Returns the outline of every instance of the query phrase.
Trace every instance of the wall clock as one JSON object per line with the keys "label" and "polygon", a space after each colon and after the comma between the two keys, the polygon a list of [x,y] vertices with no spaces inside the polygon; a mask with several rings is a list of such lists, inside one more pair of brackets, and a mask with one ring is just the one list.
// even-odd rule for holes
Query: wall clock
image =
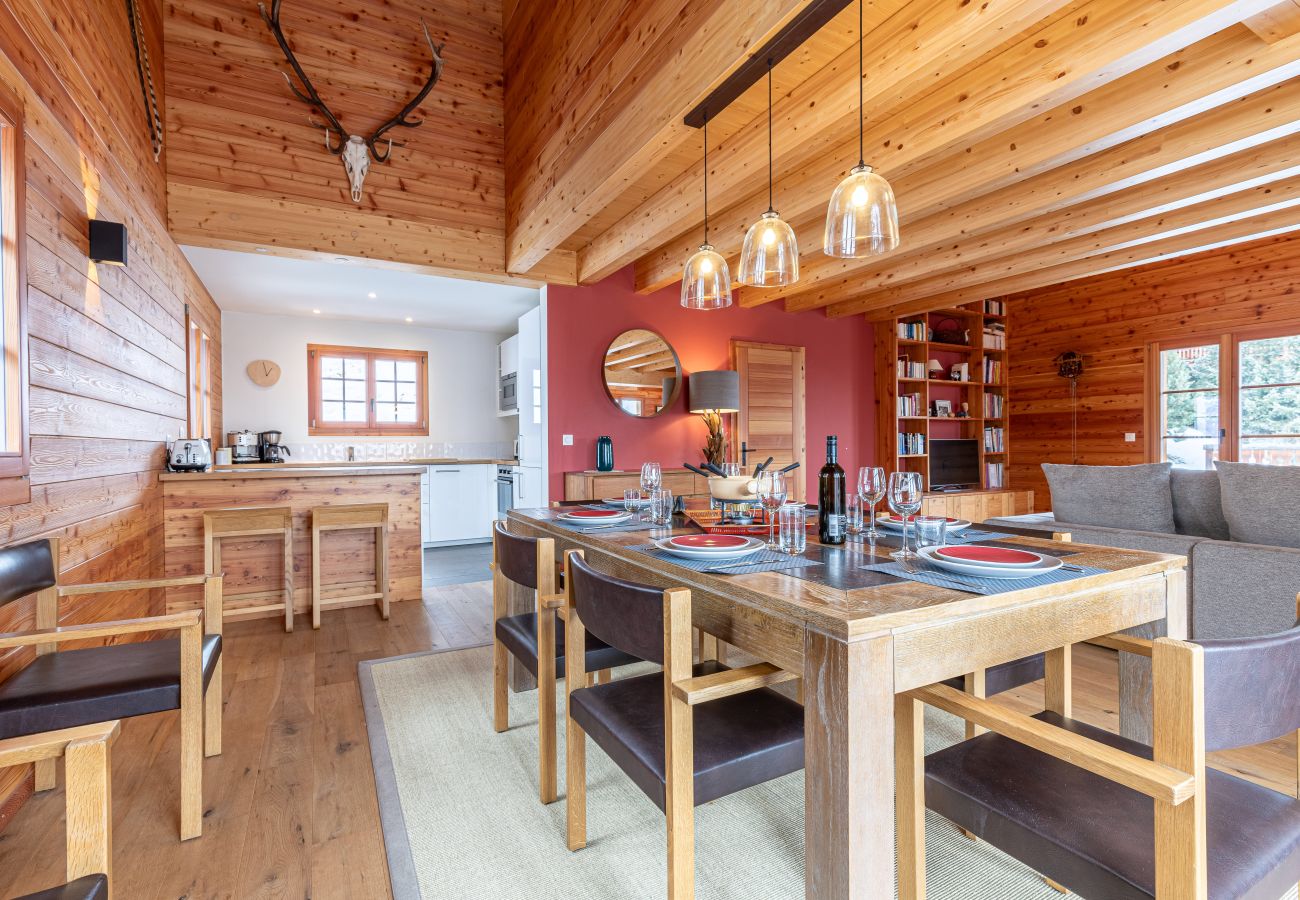
{"label": "wall clock", "polygon": [[275,384],[280,378],[281,370],[277,364],[269,360],[255,360],[246,367],[247,376],[257,385],[263,387],[269,387]]}

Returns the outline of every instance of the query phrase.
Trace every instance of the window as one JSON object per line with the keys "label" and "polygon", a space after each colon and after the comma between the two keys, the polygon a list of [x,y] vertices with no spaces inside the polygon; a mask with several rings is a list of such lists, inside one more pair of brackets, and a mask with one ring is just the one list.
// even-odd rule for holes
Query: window
{"label": "window", "polygon": [[30,501],[28,424],[27,420],[26,289],[23,248],[25,233],[23,225],[24,199],[23,126],[19,99],[6,89],[0,91],[0,361],[0,505]]}
{"label": "window", "polygon": [[1300,465],[1300,325],[1280,330],[1235,332],[1182,342],[1165,342],[1152,345],[1150,356],[1156,390],[1152,413],[1154,425],[1151,458],[1187,468],[1210,469],[1216,459],[1279,465]]}
{"label": "window", "polygon": [[191,316],[187,305],[186,312],[187,350],[187,425],[189,438],[212,438],[212,363],[211,340],[199,322]]}
{"label": "window", "polygon": [[309,435],[428,435],[427,352],[314,345],[308,345],[309,398]]}

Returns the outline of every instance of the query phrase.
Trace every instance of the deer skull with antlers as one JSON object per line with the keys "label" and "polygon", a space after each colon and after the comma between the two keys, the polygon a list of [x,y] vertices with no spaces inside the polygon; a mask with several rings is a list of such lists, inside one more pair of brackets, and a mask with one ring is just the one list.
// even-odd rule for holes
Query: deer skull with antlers
{"label": "deer skull with antlers", "polygon": [[280,22],[281,0],[273,0],[269,13],[264,3],[258,4],[262,17],[271,31],[297,79],[297,85],[288,73],[282,73],[293,94],[317,111],[325,120],[324,124],[312,121],[324,130],[326,148],[332,154],[341,157],[350,182],[352,201],[359,203],[362,196],[362,187],[372,161],[383,164],[390,159],[392,147],[404,145],[386,137],[386,145],[380,150],[379,143],[385,133],[397,126],[412,128],[422,124],[422,120],[408,118],[432,90],[440,78],[443,68],[442,51],[446,44],[434,44],[422,19],[421,26],[433,57],[430,76],[420,91],[394,116],[379,126],[368,138],[348,133],[317,92],[288,44]]}

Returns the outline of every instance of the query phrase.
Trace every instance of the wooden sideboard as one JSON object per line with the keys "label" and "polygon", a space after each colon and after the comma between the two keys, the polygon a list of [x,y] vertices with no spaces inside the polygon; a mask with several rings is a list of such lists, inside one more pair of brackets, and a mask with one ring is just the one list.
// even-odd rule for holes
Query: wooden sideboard
{"label": "wooden sideboard", "polygon": [[994,517],[1028,514],[1034,512],[1034,492],[1030,490],[994,489],[942,493],[926,493],[921,511],[927,515],[943,515],[978,523]]}
{"label": "wooden sideboard", "polygon": [[[564,480],[564,501],[586,501],[622,497],[625,490],[640,487],[640,469],[608,472],[583,471],[579,472],[566,472]],[[662,485],[676,496],[709,493],[705,479],[685,469],[663,469],[662,474]]]}

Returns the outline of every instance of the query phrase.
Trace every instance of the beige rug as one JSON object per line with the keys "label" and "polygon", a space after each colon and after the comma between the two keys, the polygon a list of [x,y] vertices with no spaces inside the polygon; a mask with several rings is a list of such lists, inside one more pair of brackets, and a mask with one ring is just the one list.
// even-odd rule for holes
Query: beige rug
{"label": "beige rug", "polygon": [[[511,730],[499,735],[491,729],[490,650],[486,647],[364,662],[360,673],[396,900],[448,900],[538,898],[561,900],[661,900],[666,894],[664,818],[660,812],[594,744],[589,745],[588,847],[574,854],[564,847],[565,802],[543,807],[537,800],[536,694],[512,695]],[[803,773],[798,773],[697,808],[696,886],[699,900],[796,900],[803,897]],[[969,841],[945,820],[931,814],[927,820],[929,897],[940,900],[1061,900],[1031,870],[985,844]],[[960,739],[958,720],[932,710],[927,721],[927,751]],[[560,727],[561,789],[563,793],[563,731]]]}

